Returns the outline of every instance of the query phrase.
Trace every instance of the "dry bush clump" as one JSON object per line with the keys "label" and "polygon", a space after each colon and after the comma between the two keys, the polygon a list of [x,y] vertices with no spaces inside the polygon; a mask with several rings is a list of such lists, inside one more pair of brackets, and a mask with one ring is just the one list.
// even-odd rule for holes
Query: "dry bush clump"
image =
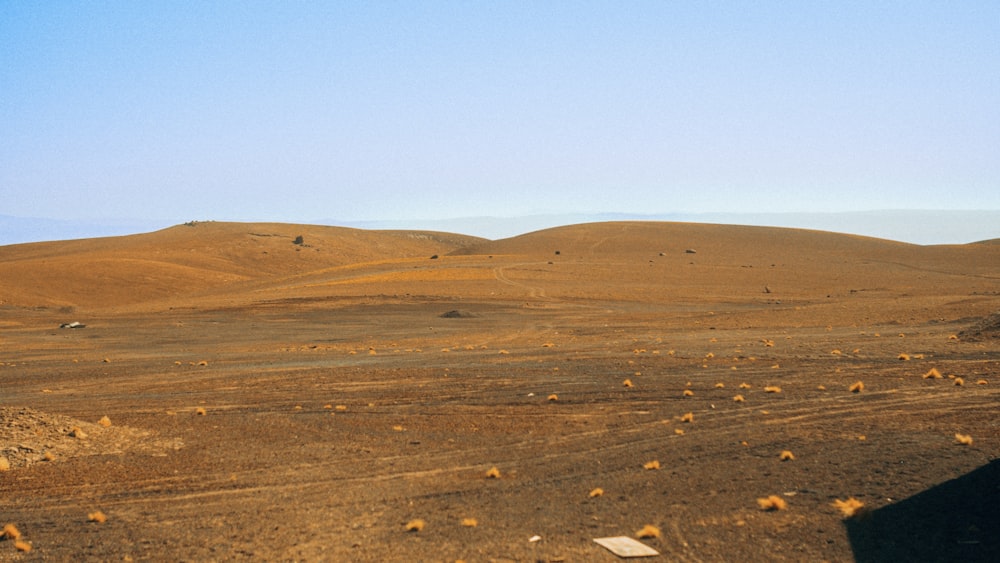
{"label": "dry bush clump", "polygon": [[748,383],[744,382],[739,385],[740,390],[741,389],[750,389],[751,387],[752,386]]}
{"label": "dry bush clump", "polygon": [[658,538],[661,536],[661,532],[658,527],[651,525],[646,524],[643,528],[635,532],[635,537],[639,539],[649,539]]}
{"label": "dry bush clump", "polygon": [[973,441],[972,436],[959,433],[955,434],[956,443],[963,445],[973,445]]}
{"label": "dry bush clump", "polygon": [[692,412],[688,412],[681,416],[680,421],[685,423],[689,423],[693,422],[694,418],[694,416]]}
{"label": "dry bush clump", "polygon": [[722,382],[720,382],[715,384],[715,388],[720,389],[721,389],[725,388],[725,384]]}
{"label": "dry bush clump", "polygon": [[909,354],[905,353],[901,353],[896,357],[901,361],[909,361],[911,358]]}
{"label": "dry bush clump", "polygon": [[778,386],[765,386],[763,390],[767,393],[781,393],[782,389]]}
{"label": "dry bush clump", "polygon": [[659,470],[660,468],[660,464],[658,460],[652,460],[648,462],[647,462],[643,465],[644,469],[649,470]]}
{"label": "dry bush clump", "polygon": [[195,411],[195,414],[199,416],[203,416],[207,415],[207,412],[205,408],[201,407],[197,407]]}
{"label": "dry bush clump", "polygon": [[16,540],[20,539],[22,536],[21,532],[18,529],[15,524],[9,523],[4,526],[0,535],[3,539],[7,539]]}
{"label": "dry bush clump", "polygon": [[501,473],[499,469],[495,466],[488,470],[485,474],[486,478],[495,479],[501,479]]}
{"label": "dry bush clump", "polygon": [[959,386],[964,386],[964,379],[960,377],[956,377],[954,381],[954,385]]}
{"label": "dry bush clump", "polygon": [[682,394],[683,396],[688,397],[695,395],[693,391],[689,389],[685,389]]}
{"label": "dry bush clump", "polygon": [[770,511],[778,511],[787,509],[787,501],[776,495],[771,495],[764,498],[757,498],[757,504],[761,510]]}
{"label": "dry bush clump", "polygon": [[101,511],[100,510],[90,513],[88,513],[87,518],[89,522],[102,523],[107,522],[107,516]]}
{"label": "dry bush clump", "polygon": [[865,387],[863,381],[857,381],[849,387],[849,391],[853,393],[858,393],[864,390]]}
{"label": "dry bush clump", "polygon": [[858,500],[853,497],[850,497],[845,500],[835,499],[832,505],[839,510],[844,518],[852,518],[861,516],[863,514],[864,504],[863,502]]}
{"label": "dry bush clump", "polygon": [[558,395],[554,393],[548,396],[547,399],[550,402],[554,402],[558,401]]}
{"label": "dry bush clump", "polygon": [[941,379],[942,375],[937,368],[932,368],[922,376],[925,379]]}
{"label": "dry bush clump", "polygon": [[478,521],[474,518],[463,518],[460,524],[464,527],[475,527],[478,525]]}
{"label": "dry bush clump", "polygon": [[5,457],[0,457],[0,472],[2,472],[9,471],[11,466],[9,460]]}
{"label": "dry bush clump", "polygon": [[75,426],[70,430],[68,435],[75,438],[79,439],[83,439],[87,438],[87,434],[83,430],[77,426]]}
{"label": "dry bush clump", "polygon": [[112,425],[111,421],[108,416],[103,416],[98,422],[99,425],[106,428],[111,426]]}
{"label": "dry bush clump", "polygon": [[629,379],[625,379],[623,382],[623,386],[627,388],[629,388],[633,387],[633,384],[631,380]]}
{"label": "dry bush clump", "polygon": [[598,497],[603,496],[604,492],[603,488],[597,487],[590,491],[588,495],[589,498],[594,498]]}
{"label": "dry bush clump", "polygon": [[795,458],[794,454],[790,451],[789,450],[785,450],[780,453],[779,460],[784,461],[794,460]]}
{"label": "dry bush clump", "polygon": [[745,399],[742,395],[738,394],[733,397],[733,401],[741,403],[745,401]]}
{"label": "dry bush clump", "polygon": [[419,532],[423,530],[426,524],[424,520],[420,519],[414,519],[406,523],[405,528],[407,532]]}

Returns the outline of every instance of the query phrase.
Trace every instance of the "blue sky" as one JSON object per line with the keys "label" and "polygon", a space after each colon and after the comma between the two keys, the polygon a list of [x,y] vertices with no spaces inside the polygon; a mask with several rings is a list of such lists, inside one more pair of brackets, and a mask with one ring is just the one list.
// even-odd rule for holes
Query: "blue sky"
{"label": "blue sky", "polygon": [[118,218],[163,220],[167,225],[193,219],[306,222],[324,218],[358,221],[598,212],[649,213],[846,211],[881,209],[1000,209],[1000,2],[990,1],[588,2],[279,2],[155,2],[0,2],[0,215],[80,220]]}

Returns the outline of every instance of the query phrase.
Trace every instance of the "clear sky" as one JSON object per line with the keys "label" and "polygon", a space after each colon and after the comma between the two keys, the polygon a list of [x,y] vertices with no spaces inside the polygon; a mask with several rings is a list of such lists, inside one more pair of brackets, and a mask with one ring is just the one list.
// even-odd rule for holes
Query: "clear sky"
{"label": "clear sky", "polygon": [[364,220],[607,212],[642,213],[829,211],[884,209],[1000,209],[1000,1],[980,1],[571,1],[357,1],[130,1],[0,1],[0,215],[70,219],[116,218],[308,222],[322,218]]}

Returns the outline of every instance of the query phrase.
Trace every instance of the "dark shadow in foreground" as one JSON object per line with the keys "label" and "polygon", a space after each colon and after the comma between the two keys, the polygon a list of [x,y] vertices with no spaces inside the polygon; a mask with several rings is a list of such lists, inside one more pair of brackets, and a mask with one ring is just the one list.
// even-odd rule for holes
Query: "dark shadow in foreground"
{"label": "dark shadow in foreground", "polygon": [[863,517],[846,520],[845,524],[856,560],[861,563],[897,561],[956,561],[1000,561],[1000,458],[963,476],[938,485],[907,499],[873,511]]}

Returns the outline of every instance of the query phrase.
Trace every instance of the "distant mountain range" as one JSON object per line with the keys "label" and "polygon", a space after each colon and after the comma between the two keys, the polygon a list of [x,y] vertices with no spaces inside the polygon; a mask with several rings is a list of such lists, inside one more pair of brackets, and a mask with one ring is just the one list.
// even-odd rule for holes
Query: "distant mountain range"
{"label": "distant mountain range", "polygon": [[[582,214],[543,214],[514,217],[472,217],[431,220],[384,220],[348,221],[329,219],[299,221],[308,224],[341,226],[368,229],[429,230],[465,234],[497,240],[552,227],[592,222],[637,220],[788,227],[853,234],[923,245],[938,244],[960,244],[1000,238],[1000,210],[886,210],[878,211],[827,213],[714,213],[634,214],[612,213]],[[0,215],[0,245],[126,235],[159,230],[184,221],[138,220],[71,221],[40,218],[28,218]]]}

